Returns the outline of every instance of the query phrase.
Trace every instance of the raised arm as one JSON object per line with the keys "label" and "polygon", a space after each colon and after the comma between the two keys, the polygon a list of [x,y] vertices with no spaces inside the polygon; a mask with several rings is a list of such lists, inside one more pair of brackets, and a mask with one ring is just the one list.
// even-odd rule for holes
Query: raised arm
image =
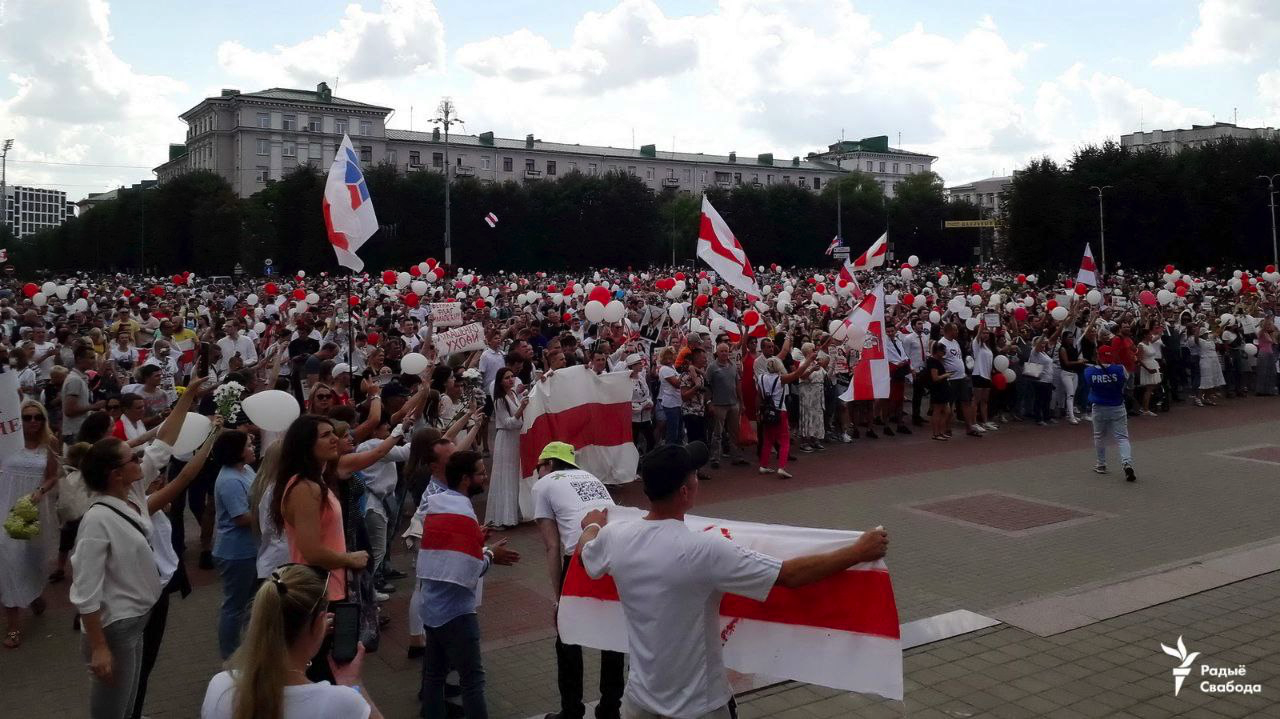
{"label": "raised arm", "polygon": [[215,440],[222,433],[222,417],[214,417],[214,426],[204,442],[194,455],[191,461],[187,463],[175,478],[160,489],[154,493],[147,495],[147,505],[148,513],[152,514],[171,503],[199,474],[208,458]]}
{"label": "raised arm", "polygon": [[195,377],[190,383],[168,416],[156,431],[156,439],[168,445],[172,446],[177,440],[185,418],[197,398],[203,391],[208,379],[207,377]]}

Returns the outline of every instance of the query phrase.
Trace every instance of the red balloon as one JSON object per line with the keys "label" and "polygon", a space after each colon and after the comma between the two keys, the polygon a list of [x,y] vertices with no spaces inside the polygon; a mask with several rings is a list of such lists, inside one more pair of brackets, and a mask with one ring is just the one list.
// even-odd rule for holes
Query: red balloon
{"label": "red balloon", "polygon": [[1165,266],[1164,270],[1166,274],[1170,274],[1174,272],[1175,268],[1173,264],[1169,264]]}
{"label": "red balloon", "polygon": [[915,296],[909,293],[906,293],[901,298],[901,302],[904,306],[911,307],[914,305]]}
{"label": "red balloon", "polygon": [[992,383],[995,389],[1002,390],[1006,388],[1007,384],[1007,380],[1003,373],[998,372],[993,374]]}
{"label": "red balloon", "polygon": [[27,298],[31,298],[40,291],[40,287],[34,283],[26,283],[23,287],[23,293]]}
{"label": "red balloon", "polygon": [[[708,275],[706,271],[700,271],[698,274],[699,279],[706,279]],[[1269,270],[1267,271],[1271,271],[1273,270]]]}
{"label": "red balloon", "polygon": [[359,297],[355,295],[351,295],[348,300],[349,306],[354,307],[359,305],[361,301]]}
{"label": "red balloon", "polygon": [[[126,288],[126,289],[122,290],[122,296],[127,298],[132,296],[132,290]],[[84,296],[88,297],[87,291]],[[25,286],[24,288],[24,294],[25,292]]]}
{"label": "red balloon", "polygon": [[822,313],[828,313],[831,311],[831,307],[828,305],[823,304],[819,308]]}
{"label": "red balloon", "polygon": [[549,293],[555,293],[559,291],[556,284],[551,284],[547,285],[546,290]]}
{"label": "red balloon", "polygon": [[421,269],[416,265],[411,265],[408,271],[411,276],[416,277],[421,276]]}
{"label": "red balloon", "polygon": [[433,271],[437,279],[443,279],[446,273],[443,267],[437,265]]}
{"label": "red balloon", "polygon": [[971,285],[971,291],[976,293],[981,291],[981,285],[976,282]]}
{"label": "red balloon", "polygon": [[1025,321],[1028,315],[1028,312],[1025,306],[1019,306],[1014,309],[1013,314],[1015,319],[1019,322]]}
{"label": "red balloon", "polygon": [[758,312],[754,310],[749,310],[743,314],[743,322],[749,327],[755,326],[760,320],[760,316]]}
{"label": "red balloon", "polygon": [[849,281],[843,278],[841,278],[837,281],[838,287],[842,288],[848,286]]}
{"label": "red balloon", "polygon": [[375,332],[369,332],[367,335],[367,340],[370,345],[377,345],[380,340],[380,335]]}
{"label": "red balloon", "polygon": [[1019,284],[1026,284],[1027,279],[1025,274],[1018,274],[1015,281]]}
{"label": "red balloon", "polygon": [[265,292],[269,295],[274,295],[278,294],[278,288],[276,284],[272,282],[267,282],[264,288]]}
{"label": "red balloon", "polygon": [[1276,272],[1276,265],[1270,264],[1265,267],[1265,272],[1272,273]]}
{"label": "red balloon", "polygon": [[730,295],[724,298],[725,303],[728,308],[734,308],[735,304],[734,296]]}
{"label": "red balloon", "polygon": [[1185,297],[1188,291],[1187,285],[1181,285],[1181,284],[1176,287],[1175,292],[1177,296],[1181,297]]}
{"label": "red balloon", "polygon": [[426,261],[428,268],[434,270],[438,263],[434,258],[428,258]]}
{"label": "red balloon", "polygon": [[568,323],[572,321],[572,314],[567,312],[562,315],[562,322]]}
{"label": "red balloon", "polygon": [[909,263],[903,262],[900,269],[912,269],[912,267]]}
{"label": "red balloon", "polygon": [[296,288],[292,293],[293,298],[296,300],[301,301],[305,300],[307,293],[304,288]]}
{"label": "red balloon", "polygon": [[403,298],[405,305],[411,308],[417,307],[420,303],[420,299],[418,295],[411,292],[406,294]]}
{"label": "red balloon", "polygon": [[675,280],[679,281],[685,279],[685,274],[682,272],[677,272],[674,276]]}
{"label": "red balloon", "polygon": [[393,285],[396,283],[397,273],[391,270],[387,270],[382,273],[381,279],[383,283],[389,285]]}
{"label": "red balloon", "polygon": [[171,279],[173,284],[178,285],[184,284],[186,278],[182,275],[174,275]]}
{"label": "red balloon", "polygon": [[817,293],[826,293],[826,287],[825,283],[818,283],[815,288]]}
{"label": "red balloon", "polygon": [[807,278],[808,284],[812,285],[816,284],[816,280],[812,277]]}
{"label": "red balloon", "polygon": [[612,295],[607,288],[601,286],[593,288],[589,295],[589,300],[599,301],[602,304],[609,304]]}
{"label": "red balloon", "polygon": [[1139,299],[1142,304],[1148,306],[1155,306],[1157,303],[1157,298],[1150,290],[1143,290],[1139,295]]}
{"label": "red balloon", "polygon": [[1055,300],[1049,300],[1046,304],[1046,310],[1051,311],[1057,307],[1058,307],[1058,302]]}
{"label": "red balloon", "polygon": [[575,294],[572,285],[571,285],[565,287],[562,293],[566,297]]}
{"label": "red balloon", "polygon": [[709,300],[708,296],[704,294],[700,294],[695,297],[694,302],[695,306],[700,308],[704,307],[708,304]]}
{"label": "red balloon", "polygon": [[485,302],[482,298],[477,298],[474,303],[474,306],[478,309],[483,309],[485,306]]}
{"label": "red balloon", "polygon": [[1083,296],[1087,293],[1088,289],[1086,285],[1082,284],[1075,284],[1074,287],[1075,294]]}
{"label": "red balloon", "polygon": [[1075,284],[1075,279],[1067,277],[1065,281],[1065,287],[1072,288]]}
{"label": "red balloon", "polygon": [[151,288],[151,294],[158,297],[164,295],[164,288],[158,285]]}

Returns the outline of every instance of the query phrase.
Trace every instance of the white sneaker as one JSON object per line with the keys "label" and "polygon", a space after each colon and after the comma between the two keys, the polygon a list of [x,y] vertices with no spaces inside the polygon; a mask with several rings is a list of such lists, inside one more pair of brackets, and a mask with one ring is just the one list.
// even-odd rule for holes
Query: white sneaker
{"label": "white sneaker", "polygon": [[375,601],[379,603],[384,602],[389,600],[390,596],[384,593],[375,591]]}
{"label": "white sneaker", "polygon": [[1078,425],[1079,421],[1076,417],[1072,416],[1067,418],[1068,423],[1072,425]]}
{"label": "white sneaker", "polygon": [[771,474],[775,472],[775,470],[771,468],[760,466],[757,471],[761,474]]}
{"label": "white sneaker", "polygon": [[844,443],[850,443],[853,441],[851,436],[846,433],[842,433],[840,437],[840,441]]}
{"label": "white sneaker", "polygon": [[1089,422],[1090,424],[1093,420],[1093,415],[1091,414],[1086,414],[1081,417],[1081,419],[1085,422]]}
{"label": "white sneaker", "polygon": [[793,475],[784,469],[778,469],[776,473],[781,478],[785,479],[789,479],[793,477]]}
{"label": "white sneaker", "polygon": [[983,428],[990,431],[994,431],[999,429],[999,425],[992,421],[990,421],[982,425]]}
{"label": "white sneaker", "polygon": [[969,430],[981,434],[986,432],[986,430],[983,426],[976,424],[969,426]]}

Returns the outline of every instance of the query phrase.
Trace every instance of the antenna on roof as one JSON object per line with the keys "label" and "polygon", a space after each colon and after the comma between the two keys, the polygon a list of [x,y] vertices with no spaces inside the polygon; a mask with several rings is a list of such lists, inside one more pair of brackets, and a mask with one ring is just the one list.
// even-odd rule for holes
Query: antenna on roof
{"label": "antenna on roof", "polygon": [[411,105],[410,110],[410,131],[414,130],[413,129],[413,121],[414,109],[413,105]]}
{"label": "antenna on roof", "polygon": [[1238,124],[1238,108],[1233,106],[1233,125]]}
{"label": "antenna on roof", "polygon": [[1140,106],[1140,132],[1145,132],[1145,121],[1144,110],[1145,110],[1144,106]]}
{"label": "antenna on roof", "polygon": [[901,148],[902,142],[902,135],[901,131],[898,131],[897,136],[898,134],[898,144],[899,148]]}
{"label": "antenna on roof", "polygon": [[634,126],[631,130],[631,149],[634,150],[635,148],[635,133]]}

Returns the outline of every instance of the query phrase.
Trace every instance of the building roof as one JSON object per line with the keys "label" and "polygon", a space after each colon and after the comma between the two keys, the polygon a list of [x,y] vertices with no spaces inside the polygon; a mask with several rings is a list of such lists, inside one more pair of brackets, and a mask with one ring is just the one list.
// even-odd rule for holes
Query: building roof
{"label": "building roof", "polygon": [[945,190],[949,192],[971,188],[981,185],[995,184],[1004,185],[1011,184],[1012,180],[1012,176],[992,176],[979,179],[946,187]]}
{"label": "building roof", "polygon": [[[648,155],[644,149],[624,148],[552,142],[535,139],[531,148],[526,140],[486,136],[483,141],[481,135],[449,134],[450,146],[485,148],[518,151],[533,151],[563,154],[576,154],[638,160],[664,160],[678,162],[729,165],[746,168],[761,167],[815,171],[838,172],[844,171],[833,163],[801,158],[798,166],[792,164],[792,158],[775,158],[770,154],[761,155],[737,154],[735,160],[731,161],[729,156],[698,153],[655,151]],[[443,139],[435,140],[432,132],[386,129],[386,139],[390,141],[404,141],[443,145]],[[767,158],[767,162],[761,161],[762,157]]]}
{"label": "building roof", "polygon": [[333,96],[328,102],[320,100],[320,94],[315,90],[306,90],[277,87],[250,93],[240,93],[239,97],[247,97],[265,99],[327,104],[369,110],[380,110],[389,112],[393,109],[385,107],[355,101]]}

